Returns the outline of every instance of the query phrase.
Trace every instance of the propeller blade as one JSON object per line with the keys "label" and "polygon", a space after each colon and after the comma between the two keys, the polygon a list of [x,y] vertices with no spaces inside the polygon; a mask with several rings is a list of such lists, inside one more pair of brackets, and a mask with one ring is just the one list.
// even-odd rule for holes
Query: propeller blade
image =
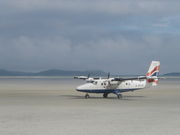
{"label": "propeller blade", "polygon": [[108,72],[108,80],[110,77],[110,72]]}
{"label": "propeller blade", "polygon": [[87,77],[88,79],[90,76],[90,72]]}

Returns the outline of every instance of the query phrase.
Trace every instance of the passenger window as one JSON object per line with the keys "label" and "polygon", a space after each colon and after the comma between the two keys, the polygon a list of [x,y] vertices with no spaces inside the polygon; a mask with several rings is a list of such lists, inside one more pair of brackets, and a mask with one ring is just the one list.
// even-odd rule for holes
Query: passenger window
{"label": "passenger window", "polygon": [[97,82],[95,80],[94,84],[97,85]]}

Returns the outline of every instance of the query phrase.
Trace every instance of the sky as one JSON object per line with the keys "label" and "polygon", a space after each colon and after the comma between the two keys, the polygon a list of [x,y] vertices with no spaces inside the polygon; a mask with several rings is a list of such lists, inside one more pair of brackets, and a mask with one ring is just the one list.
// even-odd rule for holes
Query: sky
{"label": "sky", "polygon": [[115,74],[145,74],[152,60],[157,60],[161,61],[161,73],[174,72],[180,72],[180,1],[178,0],[0,0],[0,69],[23,71],[31,71],[33,72],[50,69],[77,70],[101,70]]}

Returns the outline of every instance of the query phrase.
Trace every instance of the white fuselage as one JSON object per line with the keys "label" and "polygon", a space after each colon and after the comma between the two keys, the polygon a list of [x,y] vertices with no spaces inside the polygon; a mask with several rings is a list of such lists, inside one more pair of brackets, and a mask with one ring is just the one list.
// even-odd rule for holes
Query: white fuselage
{"label": "white fuselage", "polygon": [[146,81],[145,79],[141,80],[129,80],[120,82],[118,81],[112,81],[112,79],[110,78],[108,79],[101,79],[95,80],[91,82],[87,82],[86,84],[80,85],[81,86],[77,87],[77,91],[85,92],[90,93],[119,93],[123,92],[132,91],[144,88],[146,87]]}

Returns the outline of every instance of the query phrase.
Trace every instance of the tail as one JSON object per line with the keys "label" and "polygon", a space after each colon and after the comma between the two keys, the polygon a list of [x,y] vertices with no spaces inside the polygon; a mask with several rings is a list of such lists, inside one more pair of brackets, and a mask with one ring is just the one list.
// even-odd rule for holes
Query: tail
{"label": "tail", "polygon": [[152,83],[152,86],[156,86],[158,83],[158,78],[160,67],[160,61],[152,61],[148,71],[146,75],[147,79],[147,82]]}

